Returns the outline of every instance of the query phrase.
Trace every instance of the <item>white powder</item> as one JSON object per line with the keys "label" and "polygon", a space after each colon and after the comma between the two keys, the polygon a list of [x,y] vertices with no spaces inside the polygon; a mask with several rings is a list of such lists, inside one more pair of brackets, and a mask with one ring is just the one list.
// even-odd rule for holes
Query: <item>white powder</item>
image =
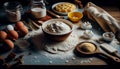
{"label": "white powder", "polygon": [[41,34],[42,32],[41,27],[37,30],[31,31],[23,38],[26,39],[31,38],[36,36],[37,35]]}
{"label": "white powder", "polygon": [[103,19],[109,23],[110,23],[110,20],[107,14],[103,13],[102,12],[101,16]]}
{"label": "white powder", "polygon": [[58,53],[68,51],[72,49],[77,45],[79,40],[77,36],[74,36],[76,35],[72,33],[65,41],[61,42],[53,42],[47,41],[45,44],[45,50],[46,50],[51,53]]}
{"label": "white powder", "polygon": [[67,63],[70,61],[68,60],[64,61]]}
{"label": "white powder", "polygon": [[72,60],[75,60],[77,58],[73,57],[72,56]]}
{"label": "white powder", "polygon": [[85,22],[81,24],[81,28],[84,29],[91,29],[92,27],[91,23],[89,22]]}
{"label": "white powder", "polygon": [[50,61],[48,62],[51,64],[54,62]]}
{"label": "white powder", "polygon": [[38,29],[40,30],[30,32],[26,35],[24,39],[26,39],[31,38],[32,40],[31,41],[36,49],[39,51],[40,51],[40,53],[47,57],[55,58],[59,58],[64,59],[64,58],[73,57],[74,55],[73,51],[75,47],[79,42],[79,39],[77,35],[75,34],[77,33],[72,32],[71,34],[65,41],[61,42],[54,42],[49,40],[45,38],[43,33],[42,30],[43,29]]}
{"label": "white powder", "polygon": [[93,60],[93,58],[87,58],[89,59],[84,59],[80,61],[80,64],[86,64],[87,63],[88,64],[92,62]]}
{"label": "white powder", "polygon": [[46,57],[53,58],[62,58],[60,59],[65,58],[72,57],[74,55],[73,51],[75,47],[78,43],[79,41],[77,36],[73,35],[73,32],[68,38],[68,39],[62,42],[52,42],[44,38],[44,36],[41,32],[41,35],[36,36],[32,37],[32,41],[37,50],[39,50],[41,54],[45,55]]}
{"label": "white powder", "polygon": [[45,17],[46,15],[46,9],[44,8],[45,9],[39,8],[32,8],[31,11],[33,15],[37,18]]}
{"label": "white powder", "polygon": [[39,54],[43,54],[42,55],[47,57],[50,58],[57,58],[64,59],[71,58],[72,60],[76,59],[71,57],[74,57],[75,56],[74,51],[74,50],[76,46],[79,42],[84,41],[84,39],[80,38],[83,34],[84,31],[79,29],[78,30],[79,26],[74,25],[73,30],[74,30],[71,34],[65,41],[61,42],[56,42],[50,41],[50,40],[45,38],[43,33],[42,30],[43,29],[40,29],[36,31],[29,32],[25,37],[25,39],[31,38],[32,40],[31,41],[36,49],[41,53]]}
{"label": "white powder", "polygon": [[97,16],[101,15],[99,14],[100,12],[94,7],[90,7],[86,10],[95,15],[99,15]]}
{"label": "white powder", "polygon": [[25,51],[27,49],[29,49],[27,48],[31,45],[30,44],[27,40],[22,39],[16,40],[14,44],[16,44],[14,45],[18,47],[20,51]]}
{"label": "white powder", "polygon": [[75,49],[71,49],[73,50],[70,50],[66,52],[61,52],[56,54],[52,54],[45,51],[41,51],[40,53],[45,56],[52,59],[53,58],[55,58],[66,59],[74,56],[74,52],[72,51]]}
{"label": "white powder", "polygon": [[66,33],[72,30],[70,29],[72,28],[68,27],[70,26],[65,23],[60,21],[53,21],[55,22],[51,22],[43,29],[46,31],[50,33],[60,33],[58,34]]}

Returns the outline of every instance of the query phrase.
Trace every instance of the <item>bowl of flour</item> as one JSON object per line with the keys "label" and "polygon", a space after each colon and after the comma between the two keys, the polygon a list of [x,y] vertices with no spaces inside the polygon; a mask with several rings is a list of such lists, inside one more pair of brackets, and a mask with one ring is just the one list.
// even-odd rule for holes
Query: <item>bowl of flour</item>
{"label": "bowl of flour", "polygon": [[63,19],[51,19],[43,23],[42,28],[43,31],[46,37],[53,40],[58,41],[64,41],[71,33],[73,29],[73,26],[71,22],[67,20]]}

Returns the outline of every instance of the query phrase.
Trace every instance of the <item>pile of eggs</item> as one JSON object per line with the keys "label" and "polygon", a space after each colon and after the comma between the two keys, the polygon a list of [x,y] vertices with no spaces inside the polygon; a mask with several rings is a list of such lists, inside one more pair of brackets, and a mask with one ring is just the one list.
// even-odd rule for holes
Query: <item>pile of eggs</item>
{"label": "pile of eggs", "polygon": [[[17,40],[19,38],[24,36],[28,33],[28,29],[27,29],[22,21],[20,21],[16,23],[15,26],[11,25],[7,25],[5,29],[5,32],[4,30],[0,31],[0,44],[2,41],[3,45],[6,44],[4,45],[8,47],[5,48],[9,49],[13,49],[14,48],[14,44],[13,41]],[[2,46],[3,48],[5,47],[3,46]]]}

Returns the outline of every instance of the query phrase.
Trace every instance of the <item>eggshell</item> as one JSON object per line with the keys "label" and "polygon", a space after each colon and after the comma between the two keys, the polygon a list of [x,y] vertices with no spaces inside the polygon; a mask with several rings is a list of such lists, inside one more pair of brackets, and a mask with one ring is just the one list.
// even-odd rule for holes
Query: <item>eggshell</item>
{"label": "eggshell", "polygon": [[14,30],[14,27],[11,25],[7,25],[6,29],[7,27],[7,30]]}
{"label": "eggshell", "polygon": [[4,42],[7,46],[5,47],[9,47],[5,49],[13,49],[14,48],[14,44],[11,40],[7,39],[5,39]]}
{"label": "eggshell", "polygon": [[3,40],[7,38],[7,33],[4,31],[0,31],[0,40]]}
{"label": "eggshell", "polygon": [[15,24],[15,28],[18,30],[24,27],[24,23],[21,21],[20,21]]}
{"label": "eggshell", "polygon": [[19,36],[17,32],[14,30],[9,30],[8,35],[8,37],[14,40],[17,40]]}

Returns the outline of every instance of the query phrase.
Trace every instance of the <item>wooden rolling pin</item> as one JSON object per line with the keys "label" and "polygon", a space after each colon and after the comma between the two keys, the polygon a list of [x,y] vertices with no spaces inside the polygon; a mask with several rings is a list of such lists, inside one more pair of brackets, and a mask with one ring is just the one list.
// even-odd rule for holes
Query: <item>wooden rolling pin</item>
{"label": "wooden rolling pin", "polygon": [[60,16],[56,14],[51,11],[47,10],[47,14],[48,13],[53,16],[57,18],[65,19],[64,18],[63,16]]}

